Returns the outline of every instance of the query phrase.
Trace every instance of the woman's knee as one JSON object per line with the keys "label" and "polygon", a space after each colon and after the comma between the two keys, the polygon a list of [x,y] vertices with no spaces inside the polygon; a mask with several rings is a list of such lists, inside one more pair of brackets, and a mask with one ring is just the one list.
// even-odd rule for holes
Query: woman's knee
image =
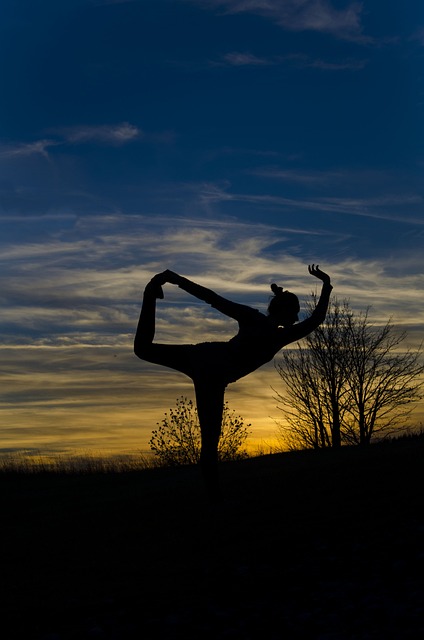
{"label": "woman's knee", "polygon": [[136,340],[134,343],[134,352],[136,356],[142,360],[150,361],[151,356],[151,343],[146,343],[141,340]]}

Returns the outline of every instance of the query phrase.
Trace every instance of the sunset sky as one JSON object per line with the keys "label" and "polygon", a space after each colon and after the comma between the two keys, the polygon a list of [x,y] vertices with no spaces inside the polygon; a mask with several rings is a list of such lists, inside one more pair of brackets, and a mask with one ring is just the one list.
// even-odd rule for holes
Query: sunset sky
{"label": "sunset sky", "polygon": [[[273,281],[299,294],[303,310],[317,282],[306,272],[308,263],[317,263],[333,277],[334,293],[358,311],[371,305],[370,318],[376,325],[389,319],[408,332],[408,345],[416,347],[423,339],[424,157],[424,2],[416,0],[194,0],[3,0],[0,9],[0,89],[0,159],[1,361],[0,450],[127,452],[147,449],[151,431],[180,395],[193,396],[189,378],[142,362],[133,355],[132,344],[144,286],[153,274],[168,267],[233,299],[265,311]],[[158,310],[158,341],[193,342],[231,337],[235,325],[169,284]],[[227,389],[228,404],[252,424],[252,444],[273,443],[280,414],[271,387],[282,388],[272,363]],[[423,420],[423,405],[417,407],[416,420]]]}

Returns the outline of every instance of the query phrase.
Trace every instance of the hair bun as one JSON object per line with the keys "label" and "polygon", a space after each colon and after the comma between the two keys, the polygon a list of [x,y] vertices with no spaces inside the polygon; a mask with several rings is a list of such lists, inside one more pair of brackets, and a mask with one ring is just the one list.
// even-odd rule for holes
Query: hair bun
{"label": "hair bun", "polygon": [[270,286],[271,289],[275,296],[281,295],[283,292],[283,288],[278,286],[276,283],[272,283]]}

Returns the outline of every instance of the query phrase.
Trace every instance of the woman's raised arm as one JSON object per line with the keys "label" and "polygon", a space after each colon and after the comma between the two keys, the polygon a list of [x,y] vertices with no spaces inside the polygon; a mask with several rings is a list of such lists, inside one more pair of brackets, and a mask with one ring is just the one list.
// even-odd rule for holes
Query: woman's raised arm
{"label": "woman's raised arm", "polygon": [[250,313],[257,313],[257,311],[248,306],[239,304],[231,301],[215,293],[215,292],[169,270],[165,270],[161,275],[165,278],[164,282],[175,284],[191,295],[209,304],[222,313],[238,321],[244,318]]}
{"label": "woman's raised arm", "polygon": [[161,274],[164,278],[164,281],[176,285],[191,295],[212,305],[214,299],[217,295],[213,291],[194,282],[170,270],[166,270]]}

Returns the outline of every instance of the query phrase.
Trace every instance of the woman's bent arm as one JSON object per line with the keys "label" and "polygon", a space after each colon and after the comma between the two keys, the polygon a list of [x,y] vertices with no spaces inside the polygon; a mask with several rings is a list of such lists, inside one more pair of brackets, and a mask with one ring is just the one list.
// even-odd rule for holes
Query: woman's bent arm
{"label": "woman's bent arm", "polygon": [[320,279],[323,283],[319,300],[313,312],[308,318],[284,331],[285,335],[290,335],[290,340],[286,344],[300,339],[306,336],[314,330],[324,322],[328,308],[330,295],[333,288],[331,284],[330,277],[319,269],[318,264],[315,268],[313,264],[312,267],[308,267],[310,274]]}

